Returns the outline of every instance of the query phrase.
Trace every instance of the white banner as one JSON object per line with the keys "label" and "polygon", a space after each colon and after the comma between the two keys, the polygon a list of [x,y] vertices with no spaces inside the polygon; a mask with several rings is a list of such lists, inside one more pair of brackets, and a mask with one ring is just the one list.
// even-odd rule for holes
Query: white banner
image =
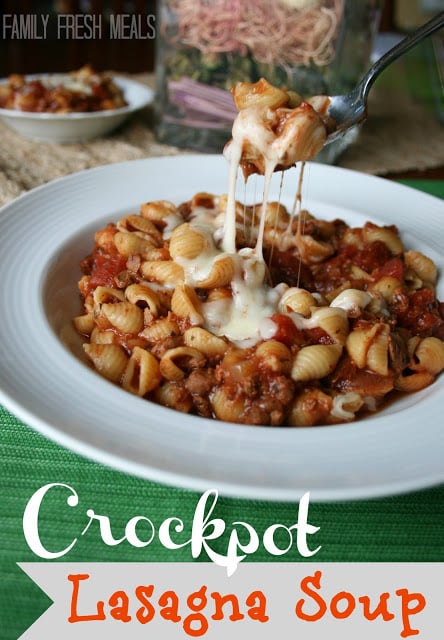
{"label": "white banner", "polygon": [[282,639],[324,640],[329,637],[344,640],[392,640],[412,637],[421,640],[437,640],[442,637],[444,563],[243,563],[230,578],[224,570],[212,563],[38,563],[20,563],[22,569],[54,601],[45,613],[21,636],[21,640],[46,640],[53,638],[90,640],[139,639],[174,640],[192,638],[242,640],[252,637],[258,640],[278,637]]}

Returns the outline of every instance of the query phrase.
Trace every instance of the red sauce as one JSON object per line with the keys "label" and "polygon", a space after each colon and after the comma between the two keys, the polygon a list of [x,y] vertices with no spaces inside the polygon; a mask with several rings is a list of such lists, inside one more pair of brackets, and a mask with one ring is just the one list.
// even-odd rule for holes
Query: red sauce
{"label": "red sauce", "polygon": [[274,314],[271,318],[277,328],[273,339],[283,343],[289,347],[294,344],[303,344],[304,340],[304,337],[302,333],[296,326],[291,318],[284,314]]}
{"label": "red sauce", "polygon": [[92,265],[90,277],[86,286],[85,296],[91,293],[96,287],[100,286],[115,287],[115,277],[126,268],[126,257],[120,255],[117,251],[105,253],[99,248],[94,251],[92,258]]}
{"label": "red sauce", "polygon": [[435,296],[434,292],[428,289],[420,289],[409,294],[408,299],[408,305],[406,309],[396,309],[399,323],[420,336],[433,335],[438,335],[442,333],[442,329],[444,322],[441,317],[440,310],[440,306]]}
{"label": "red sauce", "polygon": [[396,257],[390,259],[372,275],[376,282],[377,281],[384,277],[392,277],[397,279],[401,281],[404,279],[404,263],[400,258]]}
{"label": "red sauce", "polygon": [[304,332],[310,344],[334,344],[333,340],[322,328],[318,327],[314,327],[306,330]]}
{"label": "red sauce", "polygon": [[299,255],[292,251],[280,251],[274,247],[274,250],[264,249],[264,258],[269,267],[272,282],[276,284],[284,282],[290,286],[296,286],[310,290],[313,290],[313,277],[309,267],[301,263]]}
{"label": "red sauce", "polygon": [[353,259],[355,264],[370,274],[375,268],[379,268],[386,264],[391,259],[391,253],[386,244],[380,241],[376,241],[365,246],[364,248],[357,252]]}

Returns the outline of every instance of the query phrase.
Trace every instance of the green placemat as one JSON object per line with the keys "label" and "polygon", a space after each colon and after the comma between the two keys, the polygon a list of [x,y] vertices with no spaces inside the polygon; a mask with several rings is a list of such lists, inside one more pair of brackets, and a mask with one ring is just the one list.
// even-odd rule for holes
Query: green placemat
{"label": "green placemat", "polygon": [[[48,483],[63,483],[75,489],[79,497],[79,505],[74,510],[66,506],[66,493],[55,491],[41,513],[40,527],[47,547],[55,550],[64,548],[78,535],[78,543],[62,561],[84,562],[179,562],[192,560],[189,548],[168,552],[156,539],[145,549],[135,549],[126,542],[111,548],[103,543],[96,528],[91,527],[85,536],[79,536],[87,522],[86,509],[109,516],[114,538],[122,538],[127,521],[135,515],[146,515],[157,526],[167,518],[177,515],[186,522],[191,519],[201,494],[164,486],[127,475],[81,457],[56,445],[24,425],[8,412],[0,407],[0,639],[15,640],[49,606],[50,601],[18,567],[16,563],[39,560],[28,547],[23,535],[22,518],[27,502],[36,490]],[[311,559],[315,562],[444,562],[444,486],[404,495],[361,501],[310,504],[310,522],[321,528],[316,537],[316,546],[321,545],[322,550]],[[297,504],[235,499],[219,497],[215,514],[229,524],[237,520],[249,522],[259,534],[272,524],[281,523],[290,526],[297,520]],[[251,557],[251,561],[271,562],[276,561],[297,562],[302,560],[295,547],[283,557],[274,558],[262,547]],[[444,182],[428,181],[403,181],[411,186],[444,198]],[[215,550],[225,554],[227,540],[223,537],[213,545]],[[202,556],[195,561],[207,561],[207,556]]]}

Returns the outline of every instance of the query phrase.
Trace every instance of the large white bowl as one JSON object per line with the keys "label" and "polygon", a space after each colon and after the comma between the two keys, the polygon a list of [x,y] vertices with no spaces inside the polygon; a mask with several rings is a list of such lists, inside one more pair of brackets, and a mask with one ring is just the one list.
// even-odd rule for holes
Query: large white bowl
{"label": "large white bowl", "polygon": [[[0,402],[30,426],[64,446],[123,471],[152,480],[202,491],[213,488],[226,495],[251,498],[296,501],[308,490],[313,501],[372,497],[427,487],[444,481],[444,450],[443,407],[444,375],[428,388],[386,405],[382,410],[355,423],[305,428],[256,427],[222,422],[181,413],[140,398],[107,381],[78,358],[71,320],[81,310],[77,282],[82,274],[78,264],[92,250],[94,231],[129,213],[137,212],[142,202],[166,198],[180,204],[200,190],[222,195],[228,187],[227,165],[222,156],[193,155],[146,159],[104,166],[61,178],[19,197],[0,210],[0,319]],[[304,176],[302,205],[319,218],[332,219],[340,217],[354,226],[362,226],[366,220],[399,226],[406,247],[418,249],[432,258],[444,274],[444,201],[387,180],[339,168],[307,163]],[[274,175],[270,194],[290,208],[298,182],[297,170],[288,171],[282,186],[280,174]],[[238,197],[254,203],[260,195],[260,181],[249,180],[246,188],[240,179]],[[439,299],[444,299],[444,282],[441,274],[438,290]]]}
{"label": "large white bowl", "polygon": [[[79,113],[36,113],[0,108],[0,117],[11,127],[23,136],[37,141],[64,144],[84,142],[110,133],[122,124],[133,113],[148,105],[153,100],[153,93],[151,89],[138,82],[123,78],[113,78],[116,85],[122,90],[128,105],[121,108],[103,111]],[[26,77],[32,79],[47,78],[49,74],[41,74]]]}

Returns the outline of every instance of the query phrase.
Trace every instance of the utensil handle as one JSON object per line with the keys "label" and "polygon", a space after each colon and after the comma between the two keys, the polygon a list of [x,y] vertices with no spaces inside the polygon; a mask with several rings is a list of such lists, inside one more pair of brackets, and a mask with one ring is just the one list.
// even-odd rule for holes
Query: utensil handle
{"label": "utensil handle", "polygon": [[429,21],[407,36],[382,56],[369,70],[360,83],[361,89],[361,95],[365,98],[378,75],[390,64],[421,41],[436,31],[444,26],[444,10]]}

